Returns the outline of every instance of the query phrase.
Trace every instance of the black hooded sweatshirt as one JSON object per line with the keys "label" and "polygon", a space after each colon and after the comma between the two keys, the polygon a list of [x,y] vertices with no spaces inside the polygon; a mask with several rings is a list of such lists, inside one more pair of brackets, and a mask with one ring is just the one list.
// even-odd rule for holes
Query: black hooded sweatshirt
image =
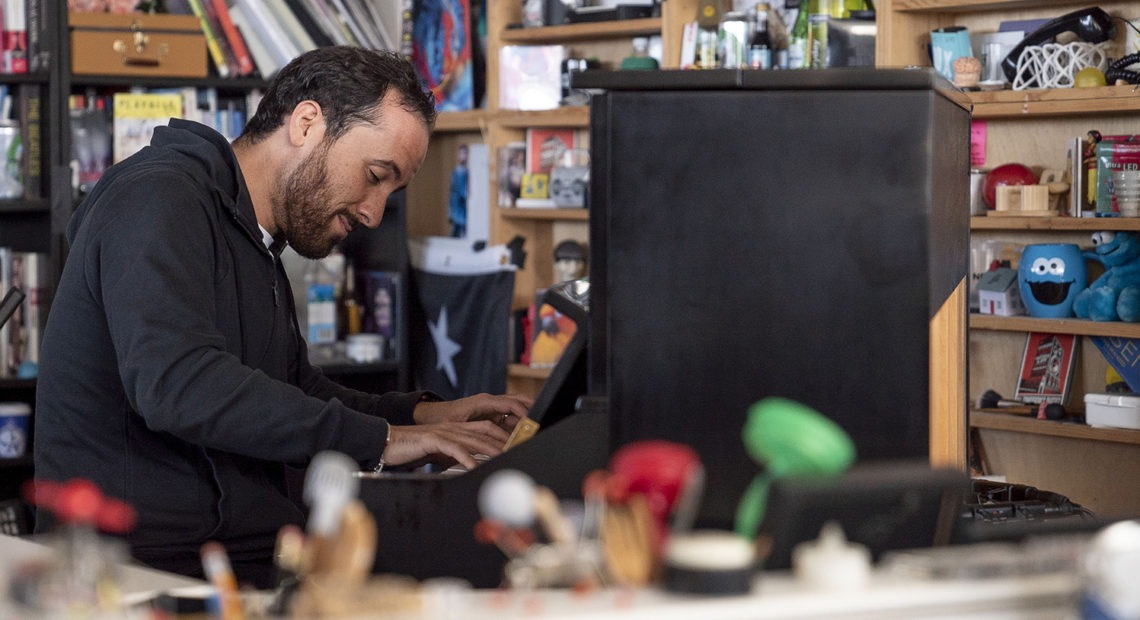
{"label": "black hooded sweatshirt", "polygon": [[284,524],[304,522],[301,508],[286,495],[285,465],[303,466],[322,449],[344,452],[366,467],[377,461],[388,433],[387,423],[408,424],[422,393],[371,395],[340,387],[310,365],[297,326],[290,287],[279,260],[280,244],[266,248],[233,150],[221,135],[192,121],[175,120],[155,130],[151,145],[108,170],[74,215],[67,229],[70,251],[45,329],[37,391],[34,449],[36,477],[59,482],[79,477],[95,482],[105,495],[125,500],[137,510],[138,524],[126,537],[134,557],[157,568],[200,576],[199,547],[207,539],[224,542],[237,571],[245,563],[269,565],[276,533]]}

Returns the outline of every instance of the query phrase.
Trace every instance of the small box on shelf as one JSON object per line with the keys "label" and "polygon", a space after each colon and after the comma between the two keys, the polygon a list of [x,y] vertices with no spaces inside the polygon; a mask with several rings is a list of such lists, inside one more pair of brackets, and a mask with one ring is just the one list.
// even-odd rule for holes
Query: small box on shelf
{"label": "small box on shelf", "polygon": [[71,34],[71,69],[75,75],[111,75],[204,78],[207,74],[207,58],[205,38],[198,19],[194,16],[182,15],[131,13],[123,14],[70,12],[68,17]]}

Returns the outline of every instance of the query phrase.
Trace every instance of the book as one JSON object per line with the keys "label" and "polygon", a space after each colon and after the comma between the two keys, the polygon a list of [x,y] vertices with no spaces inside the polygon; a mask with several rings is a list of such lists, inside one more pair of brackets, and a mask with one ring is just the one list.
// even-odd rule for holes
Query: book
{"label": "book", "polygon": [[19,74],[28,73],[26,8],[25,0],[4,0],[1,4],[3,27],[0,33],[0,50],[2,50],[2,69],[4,73]]}
{"label": "book", "polygon": [[468,144],[468,166],[469,172],[466,211],[466,239],[478,241],[490,241],[490,183],[489,179],[490,165],[488,153],[490,148],[485,144],[479,143]]}
{"label": "book", "polygon": [[11,251],[8,262],[9,286],[21,289],[25,294],[25,298],[8,323],[6,366],[4,374],[26,378],[34,377],[38,366],[40,343],[47,305],[48,259],[46,254],[34,252]]}
{"label": "book", "polygon": [[286,5],[284,0],[264,0],[276,23],[280,25],[293,44],[296,50],[294,57],[308,51],[316,49],[317,45],[301,23],[295,13]]}
{"label": "book", "polygon": [[372,2],[364,1],[363,3],[371,15],[373,24],[382,42],[385,49],[398,51],[400,47],[400,39],[402,28],[402,10],[401,3],[395,2]]}
{"label": "book", "polygon": [[35,85],[21,85],[19,89],[20,104],[19,117],[20,140],[22,145],[22,152],[19,163],[20,180],[24,198],[35,199],[44,196],[44,171],[47,164],[43,144],[46,137],[44,133],[43,116],[44,106],[40,88]]}
{"label": "book", "polygon": [[361,29],[359,24],[352,16],[344,0],[329,0],[332,4],[331,8],[338,22],[343,27],[343,35],[351,41],[351,44],[361,46],[367,46],[367,39]]}
{"label": "book", "polygon": [[[0,246],[0,299],[7,294],[11,287],[11,259],[12,251],[10,247]],[[0,376],[7,376],[8,362],[8,348],[10,325],[15,318],[14,312],[6,322],[0,321]]]}
{"label": "book", "polygon": [[225,0],[204,0],[213,7],[213,12],[229,45],[236,65],[236,75],[247,76],[253,73],[256,68],[243,36],[234,23]]}
{"label": "book", "polygon": [[374,270],[359,271],[357,289],[363,297],[363,328],[365,332],[379,334],[385,338],[387,352],[390,352],[383,357],[390,358],[390,353],[397,351],[400,317],[398,312],[400,301],[400,274],[394,271]]}
{"label": "book", "polygon": [[558,108],[561,101],[561,64],[565,55],[565,47],[557,45],[535,46],[521,46],[510,45],[501,47],[499,57],[499,103],[501,109],[524,110],[545,110]]}
{"label": "book", "polygon": [[[412,35],[412,61],[421,78],[434,95],[438,111],[458,111],[474,109],[474,87],[472,61],[472,37],[470,0],[422,0],[415,4]],[[559,74],[556,70],[555,80],[559,79]]]}
{"label": "book", "polygon": [[314,11],[316,4],[305,0],[284,0],[286,5],[292,12],[302,26],[317,46],[327,46],[339,43],[331,36],[328,26],[324,20],[324,16]]}
{"label": "book", "polygon": [[193,13],[199,20],[209,54],[218,75],[223,78],[231,76],[231,68],[228,58],[228,45],[211,22],[207,13],[206,4],[211,0],[188,0]]}
{"label": "book", "polygon": [[26,7],[27,51],[28,70],[31,73],[44,73],[50,68],[52,60],[52,51],[51,38],[55,34],[51,31],[52,26],[45,17],[46,5],[50,0],[27,0]]}
{"label": "book", "polygon": [[267,79],[275,74],[282,66],[256,30],[249,25],[244,11],[241,6],[234,4],[229,7],[231,19],[243,37],[258,72],[262,77]]}
{"label": "book", "polygon": [[526,171],[526,142],[511,142],[498,149],[497,169],[498,205],[502,207],[514,207],[521,195],[522,179]]}
{"label": "book", "polygon": [[112,150],[114,163],[118,163],[149,144],[154,128],[168,123],[170,118],[182,116],[182,96],[171,93],[115,93],[113,99],[113,143]]}
{"label": "book", "polygon": [[1134,338],[1094,336],[1090,338],[1111,367],[1117,372],[1132,391],[1140,394],[1140,339]]}
{"label": "book", "polygon": [[553,368],[561,358],[577,329],[577,323],[547,303],[539,304],[534,315],[532,327],[533,337],[529,352],[529,366],[536,368]]}
{"label": "book", "polygon": [[559,156],[565,152],[576,148],[577,142],[577,134],[574,129],[530,127],[526,131],[526,171],[531,174],[540,174],[549,175]]}
{"label": "book", "polygon": [[361,0],[343,0],[343,4],[347,10],[346,19],[355,24],[364,40],[364,46],[373,49],[385,49],[384,44],[374,26],[372,17],[367,8],[362,4]]}
{"label": "book", "polygon": [[[240,7],[245,22],[260,38],[271,55],[275,64],[282,68],[301,53],[299,49],[277,20],[264,0],[236,0],[236,7]],[[231,9],[231,19],[234,13]]]}
{"label": "book", "polygon": [[1029,403],[1056,403],[1063,404],[1067,401],[1072,381],[1077,344],[1076,336],[1072,334],[1056,334],[1032,332],[1026,336],[1026,345],[1018,378],[1014,399]]}

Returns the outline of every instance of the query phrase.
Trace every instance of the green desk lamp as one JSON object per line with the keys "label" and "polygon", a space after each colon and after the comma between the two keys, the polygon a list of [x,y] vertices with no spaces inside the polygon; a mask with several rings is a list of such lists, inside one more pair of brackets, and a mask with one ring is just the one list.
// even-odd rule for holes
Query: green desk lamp
{"label": "green desk lamp", "polygon": [[751,406],[742,434],[745,447],[749,455],[765,469],[756,476],[747,489],[737,510],[735,528],[738,535],[753,539],[764,516],[769,485],[775,479],[786,476],[835,475],[844,472],[855,460],[855,448],[850,438],[838,424],[808,406],[785,398],[768,397]]}

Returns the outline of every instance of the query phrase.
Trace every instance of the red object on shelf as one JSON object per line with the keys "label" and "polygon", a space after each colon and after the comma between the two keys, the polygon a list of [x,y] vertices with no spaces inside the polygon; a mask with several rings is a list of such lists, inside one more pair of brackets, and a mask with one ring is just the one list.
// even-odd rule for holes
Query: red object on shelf
{"label": "red object on shelf", "polygon": [[988,208],[993,210],[996,206],[996,187],[1004,185],[1016,186],[1021,185],[1034,185],[1038,183],[1038,177],[1029,167],[1019,163],[1007,163],[994,168],[986,174],[983,183],[983,198]]}

